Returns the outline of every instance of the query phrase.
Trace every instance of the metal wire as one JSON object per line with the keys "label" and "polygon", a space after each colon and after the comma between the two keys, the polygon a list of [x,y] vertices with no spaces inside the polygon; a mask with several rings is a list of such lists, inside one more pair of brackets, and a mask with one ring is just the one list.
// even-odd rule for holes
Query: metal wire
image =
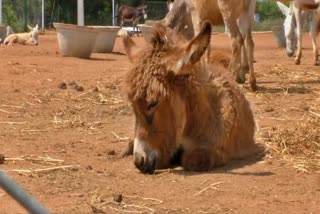
{"label": "metal wire", "polygon": [[1,170],[0,171],[0,187],[1,187],[18,202],[22,206],[31,213],[34,214],[49,214],[48,210],[45,209],[39,202],[34,199],[28,194],[16,183],[10,178]]}

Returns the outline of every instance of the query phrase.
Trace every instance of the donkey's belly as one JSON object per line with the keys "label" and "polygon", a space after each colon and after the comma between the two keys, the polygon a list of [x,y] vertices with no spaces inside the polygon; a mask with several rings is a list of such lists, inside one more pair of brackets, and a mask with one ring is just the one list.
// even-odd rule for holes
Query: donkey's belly
{"label": "donkey's belly", "polygon": [[199,16],[200,20],[210,20],[213,25],[219,25],[224,24],[222,15],[218,6],[218,0],[193,0],[193,4],[194,8],[193,9],[197,11]]}

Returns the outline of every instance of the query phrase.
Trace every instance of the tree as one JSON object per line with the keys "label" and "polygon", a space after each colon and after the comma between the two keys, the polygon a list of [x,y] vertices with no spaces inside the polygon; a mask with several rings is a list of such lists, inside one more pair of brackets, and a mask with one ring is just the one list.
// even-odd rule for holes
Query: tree
{"label": "tree", "polygon": [[258,0],[256,4],[256,13],[260,15],[260,21],[268,20],[273,19],[277,19],[283,17],[283,16],[278,7],[276,4],[276,2],[271,0]]}

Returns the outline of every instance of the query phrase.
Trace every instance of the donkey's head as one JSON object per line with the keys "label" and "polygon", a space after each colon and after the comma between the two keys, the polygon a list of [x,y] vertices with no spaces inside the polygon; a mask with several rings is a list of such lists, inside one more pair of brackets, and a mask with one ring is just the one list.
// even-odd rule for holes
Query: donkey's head
{"label": "donkey's head", "polygon": [[286,17],[283,26],[284,26],[284,30],[286,41],[286,51],[288,56],[291,57],[293,56],[297,46],[297,26],[296,21],[292,8],[287,7],[287,6],[280,2],[277,2],[277,4],[279,8],[285,17]]}
{"label": "donkey's head", "polygon": [[29,33],[30,37],[30,40],[36,45],[38,45],[38,40],[39,30],[38,23],[33,29],[32,27],[28,25],[29,31],[30,29],[30,35]]}
{"label": "donkey's head", "polygon": [[136,8],[140,15],[143,16],[144,19],[147,19],[147,5],[146,5],[143,3],[138,6]]}
{"label": "donkey's head", "polygon": [[126,84],[128,99],[132,105],[136,121],[135,128],[134,151],[134,163],[139,170],[144,173],[153,173],[155,169],[168,167],[179,147],[179,141],[182,137],[187,118],[187,108],[186,97],[191,97],[195,89],[196,81],[192,81],[196,74],[200,74],[204,67],[200,59],[210,43],[211,26],[207,21],[203,26],[199,34],[189,42],[184,44],[177,44],[175,40],[177,37],[169,35],[167,29],[161,25],[154,28],[154,35],[150,41],[149,46],[143,49],[139,49],[129,37],[124,38],[124,45],[130,60],[133,64],[133,68],[128,73]]}

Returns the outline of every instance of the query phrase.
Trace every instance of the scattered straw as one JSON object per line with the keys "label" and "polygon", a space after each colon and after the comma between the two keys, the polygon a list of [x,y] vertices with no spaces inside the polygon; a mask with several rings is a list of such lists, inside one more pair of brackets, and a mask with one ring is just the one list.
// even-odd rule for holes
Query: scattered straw
{"label": "scattered straw", "polygon": [[31,173],[36,173],[47,172],[59,170],[68,170],[66,169],[75,170],[79,170],[80,166],[78,165],[63,165],[65,166],[49,167],[51,168],[37,169],[32,170],[18,169],[9,170],[6,172],[16,172],[20,174]]}
{"label": "scattered straw", "polygon": [[275,128],[271,129],[270,133],[270,137],[266,143],[268,154],[269,152],[269,157],[279,157],[287,162],[290,162],[290,165],[299,170],[304,172],[319,171],[320,167],[320,121],[319,117],[315,114],[316,117],[306,120],[302,122],[292,124],[290,128],[286,128],[280,129]]}
{"label": "scattered straw", "polygon": [[25,161],[38,162],[55,163],[63,163],[64,161],[65,160],[55,159],[48,156],[47,157],[37,156],[22,156],[20,157],[13,158],[7,157],[6,156],[5,161]]}
{"label": "scattered straw", "polygon": [[17,125],[24,125],[28,123],[26,122],[21,122],[7,121],[0,121],[0,124]]}
{"label": "scattered straw", "polygon": [[114,132],[111,132],[111,133],[115,138],[117,141],[126,141],[131,139],[127,137],[121,137]]}
{"label": "scattered straw", "polygon": [[197,196],[201,194],[205,191],[209,189],[213,189],[218,190],[218,187],[217,186],[225,182],[215,182],[217,183],[213,183],[199,191],[193,195],[193,197]]}
{"label": "scattered straw", "polygon": [[124,195],[122,196],[126,198],[137,199],[142,199],[144,201],[152,201],[152,204],[156,205],[164,203],[162,202],[164,201],[154,198],[149,198],[145,197],[137,196]]}

